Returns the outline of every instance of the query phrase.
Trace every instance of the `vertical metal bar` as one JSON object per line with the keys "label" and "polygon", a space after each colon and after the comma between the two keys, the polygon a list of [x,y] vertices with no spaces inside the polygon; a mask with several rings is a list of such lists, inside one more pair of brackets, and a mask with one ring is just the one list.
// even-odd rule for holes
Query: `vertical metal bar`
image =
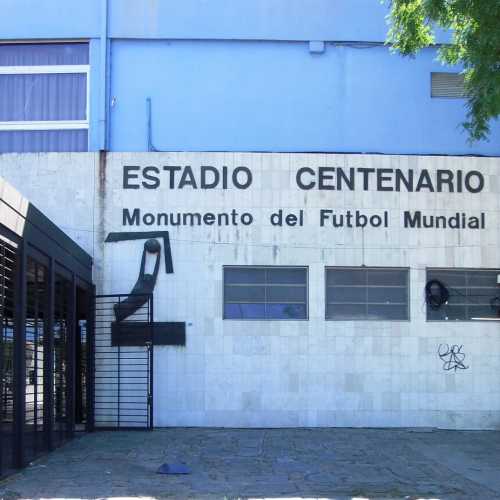
{"label": "vertical metal bar", "polygon": [[50,257],[47,275],[46,291],[47,297],[46,331],[44,337],[44,425],[45,443],[46,449],[50,450],[54,449],[54,387],[54,327],[55,301],[54,260]]}
{"label": "vertical metal bar", "polygon": [[40,266],[37,262],[34,261],[34,295],[33,293],[34,301],[33,327],[34,373],[33,380],[34,406],[33,410],[34,420],[34,449],[35,453],[38,452],[38,337],[39,339],[38,330],[39,324],[38,320],[39,316],[38,291],[38,274]]}
{"label": "vertical metal bar", "polygon": [[19,246],[18,265],[15,275],[16,276],[14,288],[15,294],[15,320],[14,343],[14,466],[21,469],[25,464],[24,435],[25,411],[25,403],[26,399],[25,394],[26,387],[25,366],[25,347],[26,305],[26,254],[27,246],[24,240]]}
{"label": "vertical metal bar", "polygon": [[70,288],[69,305],[67,323],[68,323],[67,336],[66,356],[67,362],[66,366],[67,408],[66,431],[68,439],[74,437],[75,419],[75,374],[76,352],[76,324],[77,320],[76,307],[76,283],[75,274],[72,273]]}
{"label": "vertical metal bar", "polygon": [[[4,381],[7,377],[4,374],[5,339],[4,338],[4,321],[6,302],[6,260],[5,255],[6,251],[5,244],[1,241],[0,250],[0,331],[0,478],[3,473],[4,442],[4,432],[2,419],[4,400]],[[6,401],[4,405],[8,405]]]}
{"label": "vertical metal bar", "polygon": [[88,295],[90,295],[88,302],[87,331],[86,347],[87,365],[86,397],[87,402],[86,431],[91,432],[95,430],[95,412],[94,408],[95,394],[95,373],[94,369],[95,353],[95,328],[96,306],[97,298],[95,292],[95,285],[93,285],[91,289],[86,291]]}
{"label": "vertical metal bar", "polygon": [[154,316],[153,301],[153,296],[151,293],[149,300],[150,307],[149,322],[150,339],[149,360],[149,420],[148,424],[150,429],[153,429],[154,415],[153,416],[154,406],[154,395],[153,393],[154,387],[153,383],[154,375],[153,365],[154,361],[154,341],[153,320]]}
{"label": "vertical metal bar", "polygon": [[[117,405],[117,428],[120,429],[121,417],[121,362],[121,347],[119,343],[117,353],[118,357],[117,364],[117,376],[118,380],[117,385],[118,390]],[[112,343],[110,339],[110,345]],[[110,333],[111,336],[111,330]],[[119,301],[120,303],[120,298]]]}
{"label": "vertical metal bar", "polygon": [[61,360],[61,344],[63,336],[62,308],[61,293],[62,281],[60,277],[56,272],[56,263],[54,259],[53,263],[54,283],[54,318],[53,341],[53,389],[53,427],[54,447],[60,444],[61,439],[60,432],[60,427],[59,423],[61,410],[59,406],[61,398],[60,389],[61,379],[61,375],[59,367]]}

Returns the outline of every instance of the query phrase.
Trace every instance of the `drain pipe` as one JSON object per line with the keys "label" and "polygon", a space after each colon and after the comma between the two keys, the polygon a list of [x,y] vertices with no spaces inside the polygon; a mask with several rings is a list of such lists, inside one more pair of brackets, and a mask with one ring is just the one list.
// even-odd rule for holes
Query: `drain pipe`
{"label": "drain pipe", "polygon": [[101,0],[101,25],[100,48],[100,116],[99,120],[100,128],[99,133],[100,131],[99,149],[102,151],[107,151],[108,147],[108,139],[109,135],[108,128],[108,93],[109,87],[108,83],[109,71],[109,55],[108,32],[108,0]]}
{"label": "drain pipe", "polygon": [[148,152],[161,152],[157,149],[156,149],[153,143],[152,134],[152,106],[151,97],[147,97],[146,101],[147,109],[147,142]]}
{"label": "drain pipe", "polygon": [[100,40],[99,96],[99,126],[98,135],[99,151],[97,163],[96,182],[97,186],[95,214],[95,225],[94,246],[95,250],[94,261],[94,269],[93,273],[95,282],[98,283],[98,293],[102,293],[103,265],[105,254],[105,216],[107,200],[106,186],[107,154],[109,139],[109,120],[108,103],[109,81],[109,53],[108,30],[108,0],[101,0],[100,7],[101,7],[100,20],[101,21]]}

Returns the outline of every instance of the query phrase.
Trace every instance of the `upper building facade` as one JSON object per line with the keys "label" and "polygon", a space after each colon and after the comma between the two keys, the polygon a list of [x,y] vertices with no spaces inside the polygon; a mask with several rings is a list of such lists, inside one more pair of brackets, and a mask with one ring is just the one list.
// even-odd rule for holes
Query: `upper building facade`
{"label": "upper building facade", "polygon": [[[436,48],[427,48],[412,60],[393,53],[384,43],[387,31],[387,6],[376,0],[151,0],[138,2],[134,0],[44,0],[42,9],[35,0],[4,0],[0,25],[0,152],[67,151],[220,151],[373,153],[391,154],[500,155],[500,125],[494,122],[490,141],[470,144],[460,125],[466,117],[466,102],[449,79],[439,80],[440,73],[460,73],[460,67],[444,67],[437,60]],[[446,34],[440,34],[438,42],[447,42]]]}

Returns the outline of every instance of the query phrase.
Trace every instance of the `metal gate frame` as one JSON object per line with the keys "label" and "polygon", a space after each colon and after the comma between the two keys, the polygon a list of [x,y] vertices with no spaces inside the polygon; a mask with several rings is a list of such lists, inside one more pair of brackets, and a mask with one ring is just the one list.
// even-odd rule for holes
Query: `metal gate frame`
{"label": "metal gate frame", "polygon": [[[97,294],[93,296],[92,328],[90,343],[91,348],[89,353],[90,389],[88,393],[89,423],[89,430],[151,430],[153,426],[153,361],[154,357],[153,336],[153,293],[149,294]],[[113,331],[116,326],[127,328],[127,325],[135,325],[143,323],[144,341],[142,345],[123,345],[118,341]],[[144,304],[128,318],[119,322],[115,321],[113,306],[132,296],[139,296],[145,300]]]}

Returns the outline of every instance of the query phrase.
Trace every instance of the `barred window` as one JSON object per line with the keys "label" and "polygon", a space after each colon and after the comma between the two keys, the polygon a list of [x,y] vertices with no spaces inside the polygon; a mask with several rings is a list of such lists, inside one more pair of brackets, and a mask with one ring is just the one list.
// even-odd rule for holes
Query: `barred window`
{"label": "barred window", "polygon": [[393,268],[371,268],[363,267],[349,268],[326,268],[326,320],[409,320],[409,274],[407,269]]}
{"label": "barred window", "polygon": [[308,271],[306,267],[262,266],[225,266],[224,271],[224,319],[283,320],[306,320],[308,315],[307,287]]}
{"label": "barred window", "polygon": [[448,293],[446,302],[438,307],[432,307],[428,302],[427,307],[427,321],[460,321],[500,319],[500,287],[497,283],[497,276],[500,275],[500,270],[462,269],[427,269],[426,283],[436,280],[443,284]]}

